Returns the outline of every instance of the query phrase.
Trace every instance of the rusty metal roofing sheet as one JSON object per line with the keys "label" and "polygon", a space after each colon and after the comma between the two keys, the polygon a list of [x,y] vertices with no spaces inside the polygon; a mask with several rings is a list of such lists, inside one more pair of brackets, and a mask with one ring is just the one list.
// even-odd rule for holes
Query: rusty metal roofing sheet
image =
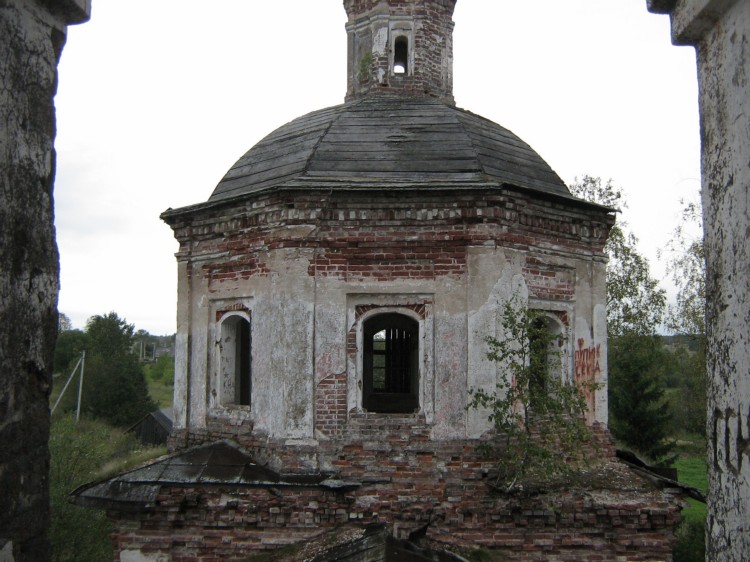
{"label": "rusty metal roofing sheet", "polygon": [[322,474],[306,475],[283,475],[259,464],[247,453],[234,443],[222,441],[202,446],[162,458],[150,464],[113,477],[106,480],[85,485],[72,492],[74,503],[96,507],[116,508],[141,508],[153,502],[159,489],[166,485],[173,486],[202,484],[208,485],[257,486],[316,486],[334,489],[349,489],[360,484],[331,479]]}

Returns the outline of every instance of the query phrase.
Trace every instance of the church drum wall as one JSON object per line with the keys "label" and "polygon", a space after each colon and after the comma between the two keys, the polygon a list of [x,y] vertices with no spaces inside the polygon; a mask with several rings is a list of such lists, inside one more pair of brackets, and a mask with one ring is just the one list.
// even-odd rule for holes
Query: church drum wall
{"label": "church drum wall", "polygon": [[[357,349],[353,344],[357,306],[425,307],[422,323],[423,349],[420,404],[436,440],[478,436],[489,427],[484,416],[465,412],[467,387],[493,388],[498,368],[485,360],[485,335],[497,335],[497,307],[517,292],[533,306],[549,310],[567,320],[569,371],[574,372],[577,345],[606,357],[606,341],[603,244],[612,219],[602,211],[531,196],[521,191],[484,191],[480,193],[441,192],[326,193],[276,193],[196,215],[173,225],[180,244],[178,335],[190,328],[191,340],[178,350],[177,362],[185,372],[177,374],[175,398],[178,428],[202,428],[213,415],[248,423],[269,436],[301,440],[333,439],[345,429],[349,412],[361,411]],[[225,408],[216,402],[217,313],[239,305],[251,311],[253,326],[253,398],[251,408]],[[591,399],[592,419],[606,424],[606,388]],[[606,382],[605,361],[586,374]]]}

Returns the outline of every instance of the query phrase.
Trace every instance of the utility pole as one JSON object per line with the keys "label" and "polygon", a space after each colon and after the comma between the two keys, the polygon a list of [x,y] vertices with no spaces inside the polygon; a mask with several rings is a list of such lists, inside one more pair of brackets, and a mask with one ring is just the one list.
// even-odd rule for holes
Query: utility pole
{"label": "utility pole", "polygon": [[81,362],[81,368],[79,382],[78,396],[77,401],[76,422],[78,422],[80,418],[80,414],[82,393],[83,380],[84,376],[85,356],[85,349],[82,353]]}
{"label": "utility pole", "polygon": [[59,395],[56,401],[51,410],[51,414],[54,414],[55,411],[67,389],[70,383],[74,377],[77,370],[83,360],[85,352],[84,351],[73,369],[69,377]]}

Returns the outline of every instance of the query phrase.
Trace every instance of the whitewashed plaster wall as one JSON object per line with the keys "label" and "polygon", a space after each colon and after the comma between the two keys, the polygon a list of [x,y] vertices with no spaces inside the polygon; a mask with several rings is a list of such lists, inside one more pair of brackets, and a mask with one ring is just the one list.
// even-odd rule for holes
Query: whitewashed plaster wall
{"label": "whitewashed plaster wall", "polygon": [[708,522],[706,559],[713,561],[746,561],[750,547],[750,384],[750,203],[750,99],[748,78],[750,74],[750,3],[746,0],[684,0],[680,1],[648,0],[649,10],[670,14],[673,44],[696,46],[698,67],[700,119],[702,143],[702,195],[706,260],[708,403],[707,421],[709,482]]}
{"label": "whitewashed plaster wall", "polygon": [[[530,298],[523,274],[525,253],[491,246],[468,247],[467,274],[459,276],[439,276],[433,279],[402,279],[352,282],[340,278],[309,274],[314,249],[298,248],[274,250],[260,256],[270,273],[238,281],[209,282],[204,272],[215,256],[190,264],[180,261],[176,382],[175,387],[175,428],[203,429],[210,414],[237,421],[252,420],[255,430],[274,438],[297,440],[308,444],[326,436],[315,432],[315,389],[321,381],[331,376],[346,375],[348,392],[347,411],[362,410],[361,336],[358,332],[358,355],[352,355],[347,348],[349,332],[361,329],[362,319],[355,319],[357,305],[399,308],[425,304],[425,316],[420,321],[420,406],[435,439],[477,438],[490,428],[486,412],[467,408],[470,388],[481,388],[494,393],[499,377],[508,376],[498,364],[487,359],[486,336],[502,337],[500,314],[504,304],[516,295],[535,309],[567,314],[565,362],[567,376],[573,377],[575,345],[600,346],[603,358],[598,382],[606,383],[606,340],[604,264],[562,255],[547,255],[545,259],[576,271],[574,301],[546,301]],[[238,306],[250,312],[252,327],[252,407],[225,406],[220,399],[219,360],[219,323],[216,314]],[[593,419],[607,423],[606,386],[597,393]]]}

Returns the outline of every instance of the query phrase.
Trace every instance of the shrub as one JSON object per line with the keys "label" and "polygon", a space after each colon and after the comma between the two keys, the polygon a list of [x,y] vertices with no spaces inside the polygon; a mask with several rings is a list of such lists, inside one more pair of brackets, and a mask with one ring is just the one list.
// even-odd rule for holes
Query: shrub
{"label": "shrub", "polygon": [[82,419],[77,424],[72,416],[55,417],[51,426],[50,441],[50,485],[51,519],[50,538],[53,562],[99,562],[113,559],[112,546],[109,537],[111,526],[103,511],[87,509],[69,503],[69,494],[80,485],[95,479],[102,466],[113,458],[122,457],[138,446],[134,438],[99,421]]}

